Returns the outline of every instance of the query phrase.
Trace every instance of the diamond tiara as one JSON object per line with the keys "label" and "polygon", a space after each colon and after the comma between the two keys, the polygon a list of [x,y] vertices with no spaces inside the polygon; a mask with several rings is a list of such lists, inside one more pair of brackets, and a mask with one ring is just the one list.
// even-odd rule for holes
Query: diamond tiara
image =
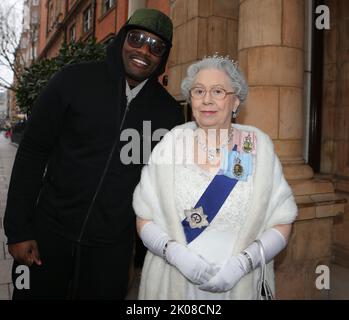
{"label": "diamond tiara", "polygon": [[238,62],[233,60],[229,55],[225,55],[225,56],[217,54],[219,53],[217,52],[215,53],[211,56],[210,55],[206,55],[202,58],[205,59],[218,59],[224,61],[230,62],[231,63],[236,67],[238,67]]}

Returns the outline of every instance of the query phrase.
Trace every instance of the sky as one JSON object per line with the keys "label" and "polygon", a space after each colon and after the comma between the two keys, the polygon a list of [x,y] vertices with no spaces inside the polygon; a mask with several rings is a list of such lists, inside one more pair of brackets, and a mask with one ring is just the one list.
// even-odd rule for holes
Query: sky
{"label": "sky", "polygon": [[[20,34],[22,24],[23,8],[23,4],[24,0],[0,0],[0,5],[1,9],[5,9],[5,10],[5,13],[9,7],[14,6],[12,11],[14,15],[11,20],[12,20],[14,24],[14,28],[16,28],[19,36]],[[0,73],[1,77],[5,78],[6,80],[7,81],[11,83],[13,78],[13,75],[10,69],[1,65],[0,66]],[[2,13],[4,10],[1,10]],[[2,90],[1,87],[0,90]]]}

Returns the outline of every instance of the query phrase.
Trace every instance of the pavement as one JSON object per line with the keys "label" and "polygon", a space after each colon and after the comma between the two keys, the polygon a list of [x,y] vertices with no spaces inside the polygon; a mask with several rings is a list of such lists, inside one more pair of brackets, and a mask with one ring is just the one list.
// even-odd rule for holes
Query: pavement
{"label": "pavement", "polygon": [[6,237],[4,233],[3,225],[3,221],[4,213],[6,205],[7,193],[13,164],[15,156],[17,149],[17,147],[8,140],[4,136],[3,132],[0,132],[0,300],[9,300],[12,294],[13,287],[11,283],[11,271],[13,259],[8,252],[6,243],[7,241]]}

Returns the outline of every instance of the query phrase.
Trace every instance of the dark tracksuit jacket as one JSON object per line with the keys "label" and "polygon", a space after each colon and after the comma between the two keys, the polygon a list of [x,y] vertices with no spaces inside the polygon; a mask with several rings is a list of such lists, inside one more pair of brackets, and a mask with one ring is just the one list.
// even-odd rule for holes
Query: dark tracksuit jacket
{"label": "dark tracksuit jacket", "polygon": [[[4,225],[9,244],[35,239],[34,227],[37,223],[68,239],[85,245],[102,246],[119,242],[133,235],[135,217],[132,208],[132,197],[133,191],[140,178],[141,164],[123,165],[120,160],[120,148],[128,142],[118,143],[91,211],[87,218],[87,212],[104,170],[115,139],[120,139],[120,125],[126,109],[125,80],[121,52],[127,30],[123,27],[108,48],[106,61],[76,64],[64,68],[54,75],[34,105],[33,112],[17,152],[10,183]],[[123,128],[133,128],[142,133],[143,121],[151,121],[152,131],[161,128],[170,129],[184,121],[182,113],[178,104],[157,81],[158,76],[163,73],[168,56],[168,52],[164,56],[161,64],[129,106]]]}

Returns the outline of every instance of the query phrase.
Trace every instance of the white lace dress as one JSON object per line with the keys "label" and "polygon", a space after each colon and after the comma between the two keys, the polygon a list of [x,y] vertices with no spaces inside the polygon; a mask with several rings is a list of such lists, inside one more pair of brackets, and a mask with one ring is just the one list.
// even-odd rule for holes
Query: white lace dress
{"label": "white lace dress", "polygon": [[[218,265],[222,264],[225,260],[231,256],[234,251],[235,244],[242,226],[244,224],[251,200],[253,175],[251,175],[246,182],[242,181],[238,182],[209,226],[194,240],[189,245],[190,248],[201,255],[208,261],[212,262]],[[182,221],[185,217],[183,210],[193,208],[214,177],[215,175],[192,163],[191,165],[179,166],[176,168],[175,183],[175,195],[176,207]],[[204,299],[202,300],[216,299],[223,300],[228,299],[228,292],[218,293],[212,293],[200,290],[198,285],[195,285],[188,281],[187,299]]]}

